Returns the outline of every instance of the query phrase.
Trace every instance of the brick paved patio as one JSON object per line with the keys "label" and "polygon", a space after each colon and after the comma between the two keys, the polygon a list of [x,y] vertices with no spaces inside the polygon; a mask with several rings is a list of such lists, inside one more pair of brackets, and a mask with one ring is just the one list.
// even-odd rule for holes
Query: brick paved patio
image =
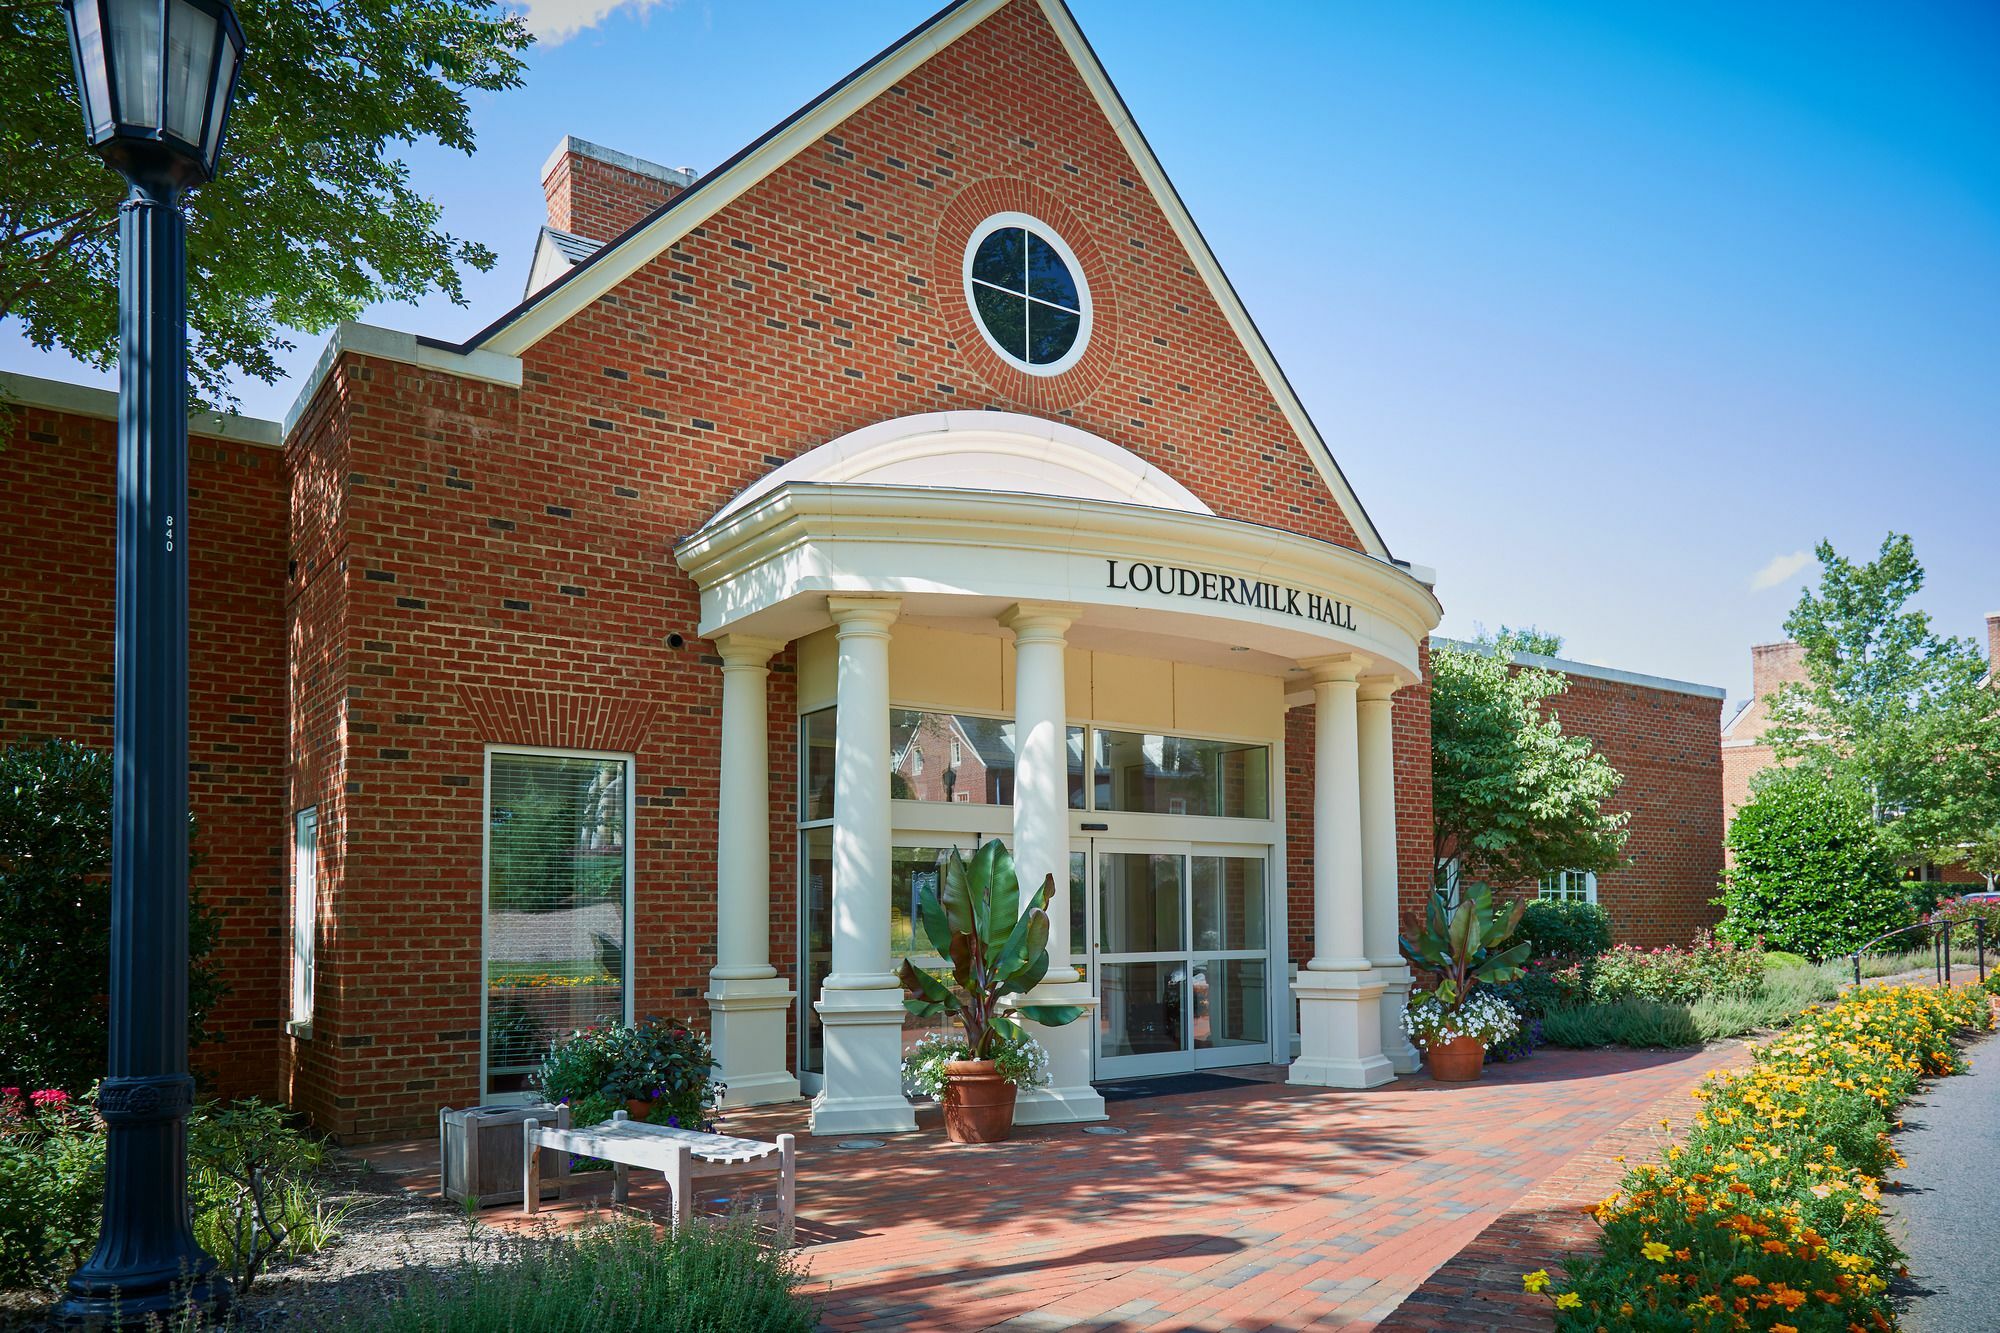
{"label": "brick paved patio", "polygon": [[[1289,1087],[1276,1069],[1258,1070],[1239,1087],[1111,1104],[1111,1136],[1069,1127],[1024,1130],[1009,1144],[962,1148],[945,1142],[935,1112],[919,1119],[924,1131],[857,1150],[801,1139],[800,1235],[832,1329],[1374,1330],[1431,1277],[1494,1226],[1467,1264],[1445,1270],[1398,1323],[1403,1327],[1455,1327],[1450,1306],[1466,1301],[1466,1327],[1535,1327],[1540,1311],[1491,1298],[1517,1252],[1525,1269],[1559,1257],[1513,1240],[1513,1218],[1601,1197],[1619,1174],[1613,1153],[1645,1150],[1642,1120],[1713,1068],[1740,1060],[1741,1047],[1729,1043],[1698,1052],[1544,1052],[1469,1085],[1441,1085],[1417,1076],[1365,1093]],[[363,1150],[417,1189],[434,1189],[434,1141]],[[802,1126],[798,1108],[733,1113],[724,1128],[757,1137]],[[637,1175],[633,1203],[664,1212],[664,1190]],[[570,1204],[542,1215],[573,1224],[591,1217],[590,1204]],[[518,1213],[493,1209],[488,1221],[518,1226]],[[1565,1244],[1585,1233],[1556,1227]]]}

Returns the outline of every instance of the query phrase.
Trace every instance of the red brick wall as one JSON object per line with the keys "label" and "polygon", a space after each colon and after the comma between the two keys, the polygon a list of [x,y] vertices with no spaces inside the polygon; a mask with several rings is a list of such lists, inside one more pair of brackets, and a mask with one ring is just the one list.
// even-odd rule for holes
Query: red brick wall
{"label": "red brick wall", "polygon": [[[931,62],[527,352],[519,391],[348,354],[320,396],[325,419],[292,446],[295,459],[344,450],[344,522],[336,593],[293,586],[294,633],[345,655],[345,688],[325,687],[328,706],[294,705],[301,747],[345,743],[344,769],[296,780],[343,805],[345,842],[320,962],[321,1005],[294,1084],[322,1126],[355,1140],[424,1131],[440,1105],[477,1098],[482,747],[499,742],[632,750],[637,762],[635,965],[638,1012],[699,1016],[714,945],[714,853],[720,674],[711,648],[695,638],[699,599],[670,550],[738,490],[785,460],[864,423],[943,408],[1028,410],[1061,417],[1124,445],[1180,479],[1224,516],[1277,524],[1352,547],[1356,537],[1037,10],[1016,4]],[[1083,260],[1099,314],[1091,348],[1073,372],[1029,385],[965,332],[957,276],[965,235],[951,219],[1023,203],[1058,227]],[[772,671],[773,963],[790,972],[795,924],[795,678],[789,651]]]}
{"label": "red brick wall", "polygon": [[1709,903],[1717,895],[1722,866],[1722,765],[1714,739],[1720,726],[1720,699],[1570,674],[1568,692],[1548,702],[1568,733],[1586,735],[1625,779],[1613,803],[1632,812],[1626,866],[1598,877],[1598,901],[1610,913],[1618,939],[1649,947],[1687,941],[1695,931],[1719,921],[1721,911]]}
{"label": "red brick wall", "polygon": [[542,183],[546,199],[548,226],[598,241],[610,241],[645,218],[661,205],[682,191],[682,186],[572,150],[557,155]]}
{"label": "red brick wall", "polygon": [[[283,683],[284,473],[275,449],[197,437],[189,450],[190,802],[197,821],[195,886],[224,923],[217,959],[231,991],[210,1019],[218,1041],[195,1049],[194,1062],[216,1093],[273,1096],[277,1089],[278,1026],[286,991]],[[115,423],[18,404],[10,409],[0,469],[8,502],[0,506],[0,586],[7,590],[7,628],[0,641],[0,746],[64,738],[107,749],[112,744],[115,522]]]}

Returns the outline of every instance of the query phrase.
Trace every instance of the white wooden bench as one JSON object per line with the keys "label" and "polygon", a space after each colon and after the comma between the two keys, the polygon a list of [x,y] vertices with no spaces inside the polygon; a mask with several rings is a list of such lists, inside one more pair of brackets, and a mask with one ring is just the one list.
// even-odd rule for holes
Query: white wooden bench
{"label": "white wooden bench", "polygon": [[663,1171],[671,1194],[671,1222],[677,1227],[693,1213],[693,1181],[759,1170],[776,1170],[780,1236],[789,1240],[795,1223],[795,1135],[784,1133],[774,1143],[633,1121],[621,1109],[607,1122],[581,1129],[547,1127],[534,1118],[524,1122],[523,1212],[536,1214],[540,1197],[540,1149],[550,1149],[613,1162],[613,1202],[627,1202],[630,1167]]}

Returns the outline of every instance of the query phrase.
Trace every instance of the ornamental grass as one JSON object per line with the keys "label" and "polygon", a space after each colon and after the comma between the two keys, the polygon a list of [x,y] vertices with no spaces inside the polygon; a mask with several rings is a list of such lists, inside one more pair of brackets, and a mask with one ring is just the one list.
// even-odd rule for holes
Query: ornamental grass
{"label": "ornamental grass", "polygon": [[1890,1140],[1895,1110],[1915,1092],[1922,1078],[1961,1072],[1966,1067],[1953,1036],[1993,1025],[1990,1001],[1978,988],[1883,987],[1851,992],[1835,1003],[1808,1007],[1791,1030],[1759,1050],[1747,1070],[1709,1075],[1694,1095],[1704,1102],[1683,1145],[1668,1147],[1660,1164],[1635,1168],[1615,1193],[1592,1210],[1604,1229],[1599,1253],[1572,1260],[1563,1279],[1529,1273],[1523,1285],[1553,1297],[1559,1333],[1756,1330],[1762,1333],[1876,1333],[1897,1327],[1886,1289],[1902,1259],[1883,1224],[1879,1199],[1884,1175],[1902,1162]]}

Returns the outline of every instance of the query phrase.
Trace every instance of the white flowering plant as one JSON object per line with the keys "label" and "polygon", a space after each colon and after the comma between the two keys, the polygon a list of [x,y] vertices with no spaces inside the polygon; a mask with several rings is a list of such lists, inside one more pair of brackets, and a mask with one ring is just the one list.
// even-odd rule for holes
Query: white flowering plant
{"label": "white flowering plant", "polygon": [[1435,993],[1419,992],[1412,994],[1402,1016],[1403,1029],[1414,1044],[1426,1051],[1461,1037],[1472,1037],[1489,1049],[1515,1036],[1520,1028],[1519,1016],[1506,1001],[1488,991],[1476,991],[1455,1006],[1447,1007]]}
{"label": "white flowering plant", "polygon": [[[902,1065],[903,1081],[908,1091],[941,1101],[946,1087],[946,1062],[973,1060],[969,1041],[959,1033],[937,1032],[925,1036],[906,1049]],[[1046,1048],[1030,1035],[1020,1040],[1006,1043],[994,1057],[996,1072],[1005,1080],[1018,1088],[1044,1087],[1050,1080],[1049,1057]]]}

